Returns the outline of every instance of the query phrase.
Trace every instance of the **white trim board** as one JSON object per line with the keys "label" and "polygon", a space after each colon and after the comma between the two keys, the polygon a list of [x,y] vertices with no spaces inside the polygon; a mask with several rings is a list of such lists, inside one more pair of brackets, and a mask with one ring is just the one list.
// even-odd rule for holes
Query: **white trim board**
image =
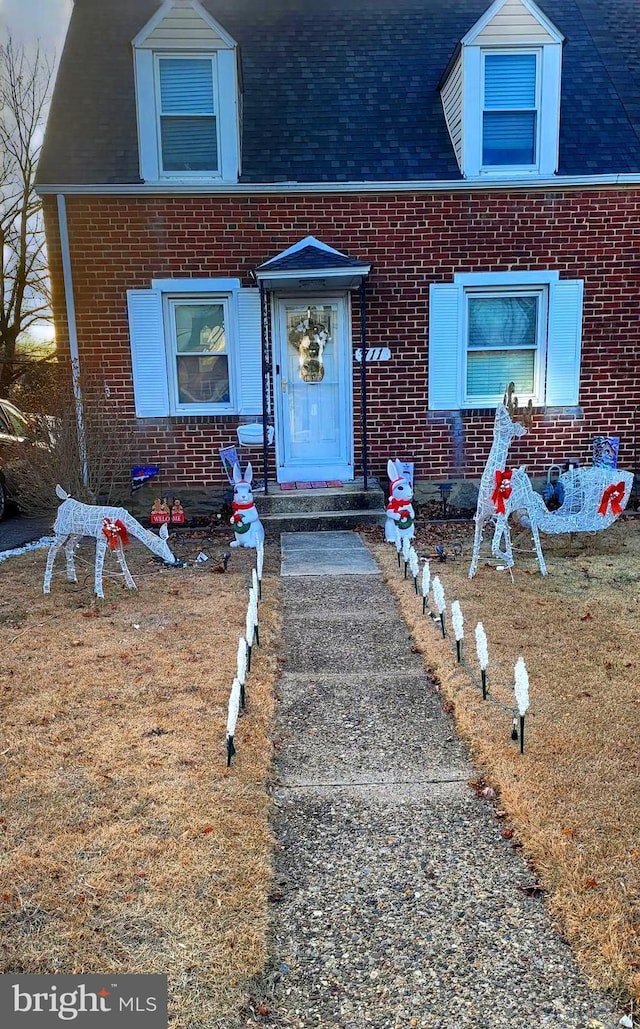
{"label": "white trim board", "polygon": [[558,193],[568,189],[574,190],[628,187],[640,188],[640,173],[617,174],[515,178],[504,179],[428,180],[405,181],[389,180],[377,182],[366,180],[336,183],[319,182],[259,183],[218,183],[214,181],[192,182],[181,181],[116,184],[110,183],[88,184],[38,184],[36,188],[37,195],[173,195],[263,195],[338,194],[351,195],[361,193],[431,193],[454,192],[470,193],[479,192],[547,192]]}

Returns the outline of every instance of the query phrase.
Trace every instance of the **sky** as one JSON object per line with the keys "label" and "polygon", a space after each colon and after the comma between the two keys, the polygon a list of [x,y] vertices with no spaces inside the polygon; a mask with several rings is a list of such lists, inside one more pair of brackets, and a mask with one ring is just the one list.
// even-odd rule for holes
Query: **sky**
{"label": "sky", "polygon": [[[0,0],[0,44],[4,44],[10,36],[18,46],[24,45],[28,52],[39,44],[42,50],[52,59],[59,60],[73,4],[71,0]],[[29,333],[36,341],[49,340],[53,335],[53,327],[49,325],[33,325]]]}
{"label": "sky", "polygon": [[9,34],[16,43],[23,44],[28,47],[35,46],[39,41],[43,50],[50,54],[60,55],[73,4],[71,0],[0,0],[0,42],[4,42]]}

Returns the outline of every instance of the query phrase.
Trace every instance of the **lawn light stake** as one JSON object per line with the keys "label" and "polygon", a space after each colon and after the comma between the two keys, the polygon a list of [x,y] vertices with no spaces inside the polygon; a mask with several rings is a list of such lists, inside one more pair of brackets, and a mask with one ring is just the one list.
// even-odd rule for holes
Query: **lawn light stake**
{"label": "lawn light stake", "polygon": [[234,678],[228,704],[228,712],[226,736],[227,758],[227,767],[231,766],[231,759],[236,753],[234,745],[234,734],[239,712],[241,688],[238,679]]}
{"label": "lawn light stake", "polygon": [[456,600],[451,603],[451,613],[452,623],[454,631],[456,643],[457,660],[460,664],[462,657],[462,643],[464,636],[464,620],[459,601]]}
{"label": "lawn light stake", "polygon": [[431,579],[429,560],[425,560],[424,567],[423,565],[422,582],[421,586],[423,601],[422,610],[423,616],[426,612]]}
{"label": "lawn light stake", "polygon": [[409,562],[409,558],[411,546],[410,539],[408,536],[402,536],[401,539],[402,552],[402,556],[404,563],[404,577],[407,578],[407,570]]}
{"label": "lawn light stake", "polygon": [[435,604],[438,611],[441,625],[442,635],[444,639],[446,637],[445,622],[446,602],[444,589],[438,576],[435,576],[433,580],[433,586],[432,586]]}
{"label": "lawn light stake", "polygon": [[481,678],[483,699],[487,699],[487,683],[486,672],[489,662],[487,637],[482,623],[478,622],[475,629],[476,645],[477,653],[481,671]]}
{"label": "lawn light stake", "polygon": [[514,687],[515,696],[519,714],[520,726],[520,753],[522,754],[524,750],[524,730],[525,716],[529,706],[529,679],[524,660],[521,655],[517,661],[515,666],[514,673],[515,680]]}
{"label": "lawn light stake", "polygon": [[409,566],[413,580],[416,595],[418,595],[418,585],[419,565],[419,561],[417,553],[413,547],[410,547],[409,560]]}
{"label": "lawn light stake", "polygon": [[258,595],[259,599],[262,599],[262,583],[264,559],[264,542],[259,540],[256,550],[256,565],[258,584]]}
{"label": "lawn light stake", "polygon": [[258,598],[258,590],[257,586],[251,588],[249,594],[249,605],[252,609],[254,626],[254,635],[255,641],[258,646],[260,645],[259,630]]}
{"label": "lawn light stake", "polygon": [[247,669],[247,641],[241,636],[238,643],[237,662],[237,678],[240,684],[240,705],[243,710],[246,706],[246,701],[245,688]]}
{"label": "lawn light stake", "polygon": [[257,608],[257,600],[252,590],[250,590],[248,608],[247,606],[245,636],[247,644],[247,672],[251,671],[251,664],[252,650],[254,638],[259,645],[257,625],[258,621]]}
{"label": "lawn light stake", "polygon": [[401,566],[402,544],[402,538],[400,534],[396,528],[395,543],[397,554],[398,568],[402,567]]}

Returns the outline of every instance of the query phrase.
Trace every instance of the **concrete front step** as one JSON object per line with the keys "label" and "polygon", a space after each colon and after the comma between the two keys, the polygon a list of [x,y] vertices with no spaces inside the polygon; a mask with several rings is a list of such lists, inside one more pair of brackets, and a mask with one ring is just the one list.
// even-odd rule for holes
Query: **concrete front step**
{"label": "concrete front step", "polygon": [[329,487],[314,489],[304,489],[284,490],[278,485],[270,485],[267,495],[258,492],[254,493],[255,503],[262,520],[267,516],[281,514],[302,514],[308,512],[322,512],[355,511],[371,509],[380,511],[385,508],[386,499],[377,482],[373,480],[365,492],[360,481],[346,483],[339,487]]}
{"label": "concrete front step", "polygon": [[285,512],[267,515],[261,515],[261,520],[267,533],[272,534],[287,532],[338,530],[352,530],[361,525],[384,525],[385,519],[384,509],[358,508],[351,510],[325,510]]}

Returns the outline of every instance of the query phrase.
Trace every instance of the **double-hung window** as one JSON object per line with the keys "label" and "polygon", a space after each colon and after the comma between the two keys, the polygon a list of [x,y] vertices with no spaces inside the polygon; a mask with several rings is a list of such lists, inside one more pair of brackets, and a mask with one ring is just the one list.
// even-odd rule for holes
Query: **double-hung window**
{"label": "double-hung window", "polygon": [[219,163],[216,75],[216,55],[192,56],[174,56],[156,55],[156,77],[159,153],[160,170],[165,173],[218,173]]}
{"label": "double-hung window", "polygon": [[498,289],[493,291],[465,290],[465,346],[464,402],[479,407],[495,403],[503,394],[508,383],[514,382],[517,396],[540,404],[544,394],[544,368],[547,313],[547,293],[545,289],[515,291]]}
{"label": "double-hung window", "polygon": [[538,163],[538,145],[539,101],[538,74],[539,54],[535,51],[522,52],[483,52],[482,162],[484,169],[508,167],[527,169],[536,167]]}
{"label": "double-hung window", "polygon": [[225,297],[177,298],[168,296],[166,300],[167,350],[170,392],[173,397],[174,409],[195,412],[206,407],[207,412],[213,407],[221,412],[232,409],[234,400],[233,377],[230,365],[231,356],[228,341],[230,330],[229,298]]}
{"label": "double-hung window", "polygon": [[255,415],[262,412],[262,327],[259,289],[253,287],[242,288],[238,279],[183,279],[154,279],[150,288],[127,291],[135,408],[137,417]]}
{"label": "double-hung window", "polygon": [[452,282],[431,283],[429,310],[429,409],[434,411],[493,407],[500,402],[509,383],[513,381],[519,402],[531,400],[535,406],[574,407],[579,401],[583,290],[583,280],[561,280],[556,270],[534,270],[517,272],[455,272]]}

